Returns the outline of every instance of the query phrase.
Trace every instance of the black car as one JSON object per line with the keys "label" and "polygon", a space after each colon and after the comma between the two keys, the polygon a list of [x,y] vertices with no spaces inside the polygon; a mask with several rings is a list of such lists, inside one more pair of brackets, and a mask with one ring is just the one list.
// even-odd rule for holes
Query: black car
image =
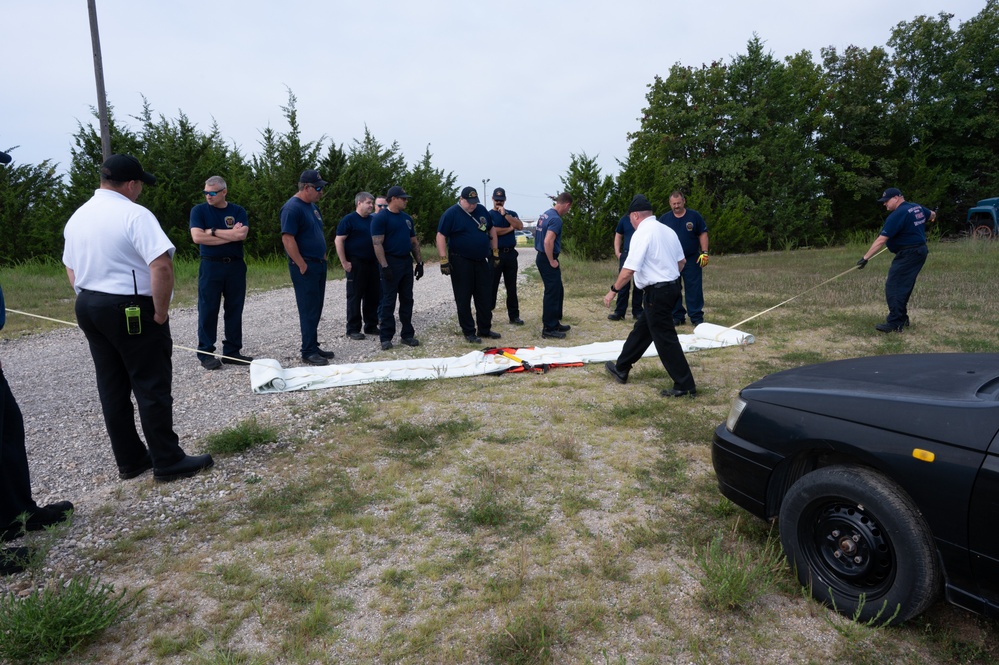
{"label": "black car", "polygon": [[782,545],[791,567],[816,599],[859,621],[901,622],[920,614],[943,592],[949,602],[976,612],[999,617],[999,354],[927,354],[858,358],[802,367],[772,374],[742,389],[713,438],[712,457],[722,495],[764,520],[778,518]]}

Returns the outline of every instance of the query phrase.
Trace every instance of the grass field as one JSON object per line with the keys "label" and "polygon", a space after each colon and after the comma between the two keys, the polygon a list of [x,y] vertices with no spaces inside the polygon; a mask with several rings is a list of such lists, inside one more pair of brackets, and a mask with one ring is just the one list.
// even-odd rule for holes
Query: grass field
{"label": "grass field", "polygon": [[[789,299],[788,303],[739,326],[757,337],[754,345],[696,353],[689,357],[698,387],[697,399],[663,400],[657,393],[670,382],[656,359],[641,360],[626,387],[613,382],[599,365],[550,372],[442,381],[383,384],[317,393],[291,424],[270,433],[273,443],[238,453],[264,462],[267,472],[248,476],[223,502],[201,497],[197,539],[178,540],[173,530],[143,530],[86,556],[113,560],[117,577],[145,580],[145,598],[135,614],[81,654],[78,662],[107,662],[122,648],[148,662],[224,664],[375,662],[426,663],[992,663],[999,659],[998,625],[940,602],[906,626],[875,629],[850,623],[806,598],[780,554],[775,528],[746,514],[720,496],[710,464],[710,438],[741,386],[772,372],[809,363],[863,355],[935,352],[999,352],[999,243],[964,241],[934,244],[910,305],[911,327],[903,334],[881,335],[872,326],[885,318],[883,283],[891,255],[882,254],[863,271],[849,270],[867,246],[714,257],[704,273],[707,321],[733,325]],[[623,338],[631,323],[610,322],[600,301],[616,272],[616,261],[585,263],[567,259],[563,265],[567,293],[565,322],[574,327],[566,346]],[[37,311],[68,311],[69,294],[45,285],[60,278],[49,271],[4,270],[0,278],[7,294],[38,290]],[[542,289],[532,268],[522,292],[522,311],[540,313]],[[269,268],[255,288],[287,285],[280,266]],[[178,267],[178,299],[191,298],[191,267]],[[136,492],[161,492],[149,482]]]}

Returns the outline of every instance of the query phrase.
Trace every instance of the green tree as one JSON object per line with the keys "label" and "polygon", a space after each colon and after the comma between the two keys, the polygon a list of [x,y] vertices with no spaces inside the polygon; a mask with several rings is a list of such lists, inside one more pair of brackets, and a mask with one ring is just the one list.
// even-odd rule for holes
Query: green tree
{"label": "green tree", "polygon": [[57,255],[62,249],[62,231],[65,221],[61,216],[58,202],[62,195],[63,185],[61,179],[56,176],[54,164],[46,160],[37,165],[12,163],[0,167],[0,265],[9,265],[31,258]]}
{"label": "green tree", "polygon": [[891,80],[891,70],[888,55],[883,48],[863,49],[851,45],[841,54],[831,47],[822,50],[825,92],[820,106],[821,116],[817,149],[823,157],[821,168],[825,184],[825,196],[831,204],[830,230],[841,235],[856,229],[868,229],[880,219],[878,206],[871,204],[882,192],[887,181],[894,181],[897,176],[898,161],[892,146],[893,121],[889,113],[889,103],[885,96]]}
{"label": "green tree", "polygon": [[345,163],[335,182],[331,180],[330,195],[337,206],[333,213],[337,220],[354,209],[354,197],[358,192],[367,191],[376,196],[382,196],[392,186],[400,184],[407,170],[404,156],[401,154],[397,141],[386,147],[376,139],[366,126],[363,140],[354,140],[347,153]]}
{"label": "green tree", "polygon": [[589,259],[602,259],[612,255],[614,231],[621,214],[620,210],[613,205],[616,199],[614,179],[608,175],[602,175],[595,157],[591,158],[584,152],[578,155],[572,154],[567,174],[560,177],[564,189],[573,196],[573,204],[564,219],[563,243],[565,250],[576,256]]}
{"label": "green tree", "polygon": [[[289,127],[288,131],[281,133],[269,127],[262,131],[260,143],[261,153],[251,158],[252,186],[243,204],[253,224],[245,245],[249,251],[258,255],[278,254],[283,251],[280,228],[280,209],[297,191],[297,184],[303,171],[317,168],[324,138],[314,141],[303,141],[297,117],[297,98],[289,89],[287,105],[281,108]],[[327,234],[331,234],[329,215],[324,204],[320,201],[320,207],[323,211]]]}
{"label": "green tree", "polygon": [[455,174],[433,167],[429,144],[422,158],[401,178],[400,184],[411,197],[406,212],[413,217],[415,229],[421,244],[432,244],[435,240],[439,220],[444,211],[456,202],[458,196]]}

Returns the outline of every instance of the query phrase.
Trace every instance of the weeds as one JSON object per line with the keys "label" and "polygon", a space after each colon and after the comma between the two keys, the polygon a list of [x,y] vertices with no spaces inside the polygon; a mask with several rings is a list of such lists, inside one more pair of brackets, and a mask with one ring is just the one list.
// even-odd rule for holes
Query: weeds
{"label": "weeds", "polygon": [[277,440],[278,433],[276,428],[260,424],[255,415],[233,427],[210,435],[205,438],[207,452],[213,454],[233,454],[242,452],[256,446],[271,443]]}
{"label": "weeds", "polygon": [[721,537],[711,541],[707,546],[695,552],[695,560],[700,571],[698,578],[702,588],[701,600],[707,609],[730,610],[745,608],[761,595],[770,592],[776,577],[783,569],[783,559],[779,539],[771,537],[761,551],[739,538],[730,551],[725,550]]}
{"label": "weeds", "polygon": [[532,608],[526,615],[513,618],[506,625],[503,630],[490,636],[487,641],[486,653],[495,662],[507,665],[539,665],[552,662],[554,658],[554,649],[565,640],[562,632],[554,621],[551,613],[540,608]]}
{"label": "weeds", "polygon": [[22,599],[10,593],[0,597],[0,656],[16,663],[43,663],[52,662],[76,650],[111,626],[128,616],[137,606],[141,591],[130,595],[125,589],[116,594],[112,586],[100,583],[87,576],[71,578],[63,587],[52,581],[42,589]]}

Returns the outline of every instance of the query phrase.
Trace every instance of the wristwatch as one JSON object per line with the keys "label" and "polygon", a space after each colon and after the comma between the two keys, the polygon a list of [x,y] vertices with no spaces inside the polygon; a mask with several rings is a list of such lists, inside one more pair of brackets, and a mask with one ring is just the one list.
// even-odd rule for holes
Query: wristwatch
{"label": "wristwatch", "polygon": [[216,235],[216,229],[214,226],[211,230],[211,234],[214,238]]}
{"label": "wristwatch", "polygon": [[614,293],[619,293],[620,291],[619,289],[615,288],[615,286],[613,283],[610,288],[610,290]]}

